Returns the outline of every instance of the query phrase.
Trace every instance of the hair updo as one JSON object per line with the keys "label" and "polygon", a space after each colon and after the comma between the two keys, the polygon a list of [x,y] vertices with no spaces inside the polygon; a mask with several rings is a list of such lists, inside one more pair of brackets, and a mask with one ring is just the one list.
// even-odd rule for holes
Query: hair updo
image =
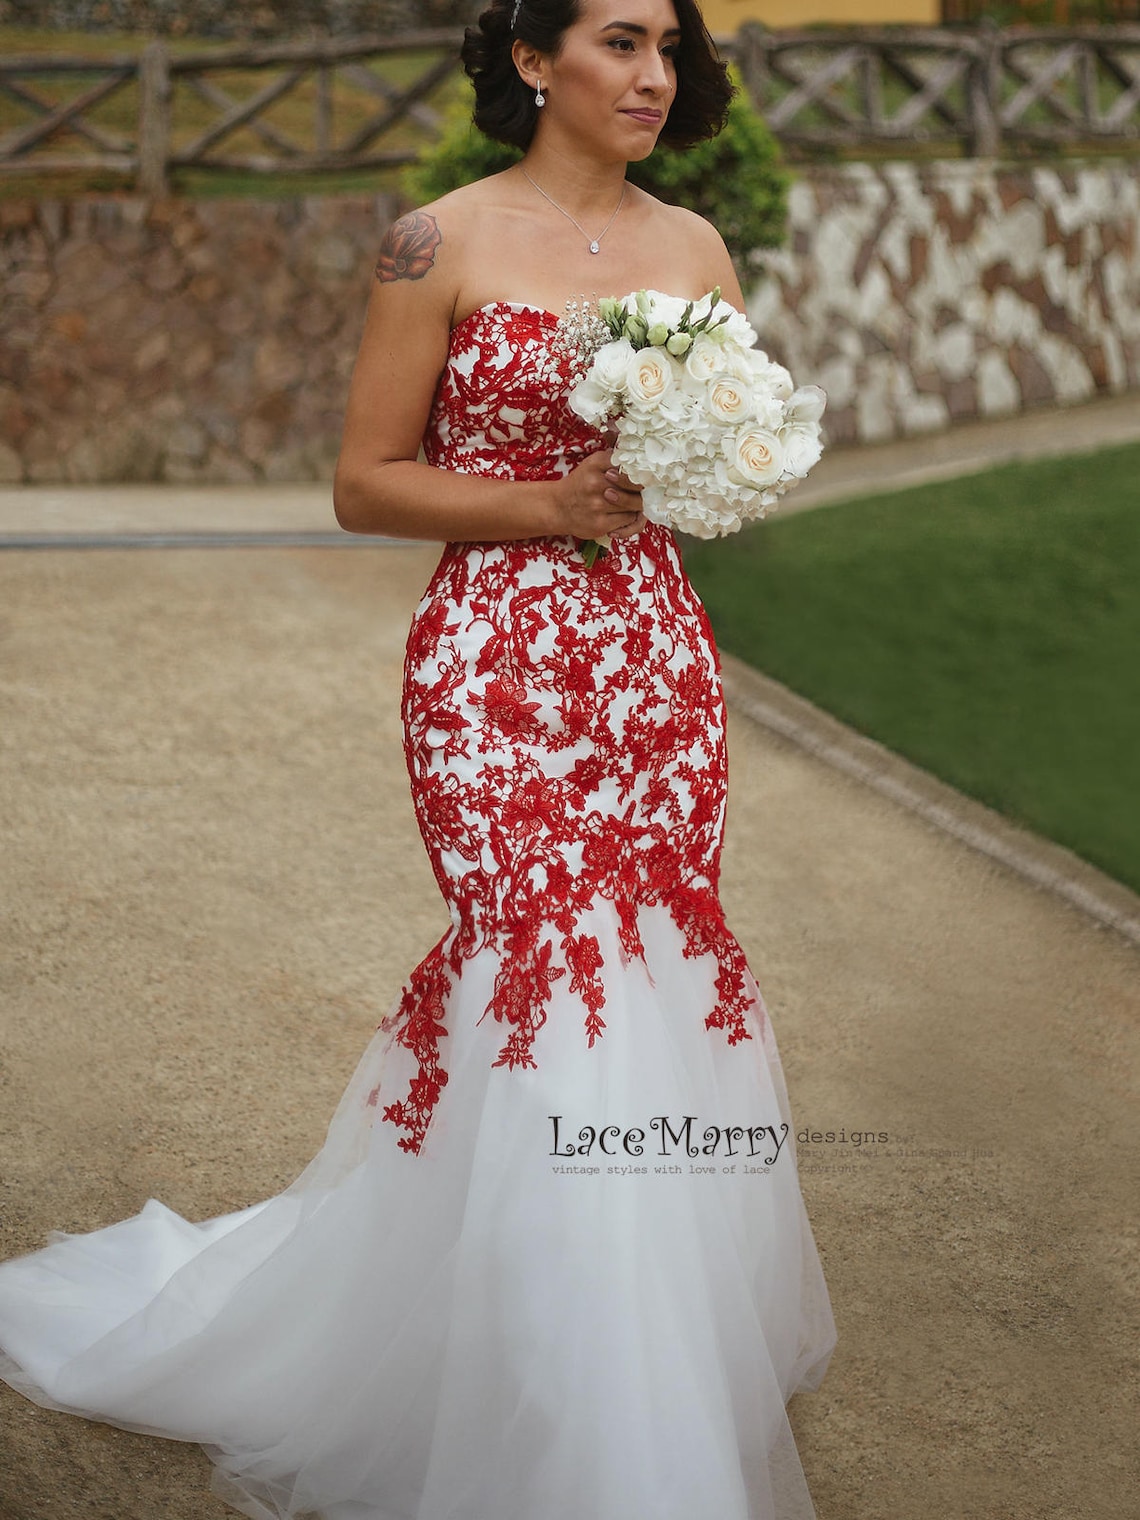
{"label": "hair updo", "polygon": [[[461,54],[463,65],[474,85],[476,101],[473,119],[476,127],[491,139],[526,150],[532,139],[538,115],[532,90],[521,80],[510,53],[516,37],[553,57],[559,52],[565,31],[581,17],[581,0],[522,0],[512,28],[516,0],[494,0],[465,31]],[[681,32],[676,53],[676,93],[657,141],[671,148],[684,148],[717,135],[723,129],[734,90],[695,0],[672,0]]]}

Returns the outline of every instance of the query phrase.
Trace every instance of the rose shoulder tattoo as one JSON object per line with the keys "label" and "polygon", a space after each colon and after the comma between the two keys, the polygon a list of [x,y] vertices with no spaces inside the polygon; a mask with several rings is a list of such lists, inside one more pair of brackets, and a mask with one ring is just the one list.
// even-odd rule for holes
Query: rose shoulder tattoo
{"label": "rose shoulder tattoo", "polygon": [[392,223],[383,237],[375,270],[376,277],[382,282],[422,278],[434,264],[434,256],[442,238],[435,218],[425,211],[417,210],[401,217]]}

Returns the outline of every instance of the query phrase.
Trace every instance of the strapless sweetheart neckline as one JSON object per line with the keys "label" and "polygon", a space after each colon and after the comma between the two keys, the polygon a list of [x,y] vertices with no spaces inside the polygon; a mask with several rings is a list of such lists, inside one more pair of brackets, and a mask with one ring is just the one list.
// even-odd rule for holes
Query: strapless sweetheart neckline
{"label": "strapless sweetheart neckline", "polygon": [[549,323],[557,324],[561,319],[549,309],[527,302],[497,300],[485,303],[471,312],[452,327],[451,331],[453,334],[460,331],[477,317],[500,308],[504,308],[535,313]]}

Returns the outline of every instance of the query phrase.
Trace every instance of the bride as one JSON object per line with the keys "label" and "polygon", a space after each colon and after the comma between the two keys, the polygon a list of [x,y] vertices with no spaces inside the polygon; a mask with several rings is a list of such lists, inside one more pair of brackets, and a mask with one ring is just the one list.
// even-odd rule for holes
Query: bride
{"label": "bride", "polygon": [[[519,164],[401,218],[383,238],[349,395],[333,500],[346,530],[439,541],[443,549],[408,631],[402,703],[404,742],[416,819],[452,921],[385,1012],[314,1161],[285,1193],[239,1212],[191,1224],[152,1198],[137,1216],[84,1236],[56,1234],[43,1250],[0,1266],[0,1376],[43,1406],[206,1446],[218,1496],[257,1520],[809,1520],[814,1513],[784,1407],[795,1391],[819,1386],[835,1343],[834,1320],[797,1179],[791,1115],[767,1008],[718,900],[727,790],[724,705],[714,635],[668,528],[645,521],[636,485],[613,469],[606,440],[571,412],[558,315],[574,297],[651,288],[694,299],[717,287],[739,308],[743,298],[720,236],[705,221],[626,184],[625,168],[661,142],[684,147],[720,129],[731,90],[693,0],[494,0],[464,42],[482,130],[526,150]],[[610,552],[588,567],[581,546],[606,534]]]}

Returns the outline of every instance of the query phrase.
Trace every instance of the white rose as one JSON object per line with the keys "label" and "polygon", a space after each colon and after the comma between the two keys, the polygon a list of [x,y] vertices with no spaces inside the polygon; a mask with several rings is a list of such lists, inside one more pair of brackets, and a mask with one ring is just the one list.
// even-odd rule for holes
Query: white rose
{"label": "white rose", "polygon": [[724,359],[721,350],[701,334],[696,340],[685,361],[685,374],[703,387],[709,380],[724,370]]}
{"label": "white rose", "polygon": [[803,478],[822,455],[822,444],[817,427],[792,424],[781,429],[779,434],[784,450],[784,467],[793,477]]}
{"label": "white rose", "polygon": [[634,351],[628,340],[622,339],[604,345],[597,350],[593,358],[590,373],[591,380],[613,394],[624,393],[630,360]]}
{"label": "white rose", "polygon": [[757,379],[764,384],[782,401],[788,401],[794,392],[794,383],[788,370],[779,364],[770,361],[757,371]]}
{"label": "white rose", "polygon": [[787,400],[787,413],[788,421],[803,424],[818,423],[823,415],[827,401],[826,393],[818,386],[808,385],[796,389]]}
{"label": "white rose", "polygon": [[725,438],[724,449],[731,468],[746,483],[753,486],[767,486],[778,481],[784,467],[784,452],[779,437],[769,429],[750,425]]}
{"label": "white rose", "polygon": [[633,353],[628,362],[626,385],[628,394],[632,400],[651,406],[658,402],[672,387],[673,377],[672,363],[667,355],[657,348],[646,348]]}
{"label": "white rose", "polygon": [[705,400],[706,408],[711,416],[722,423],[730,424],[742,421],[749,413],[750,394],[742,382],[729,376],[722,376],[710,381]]}

